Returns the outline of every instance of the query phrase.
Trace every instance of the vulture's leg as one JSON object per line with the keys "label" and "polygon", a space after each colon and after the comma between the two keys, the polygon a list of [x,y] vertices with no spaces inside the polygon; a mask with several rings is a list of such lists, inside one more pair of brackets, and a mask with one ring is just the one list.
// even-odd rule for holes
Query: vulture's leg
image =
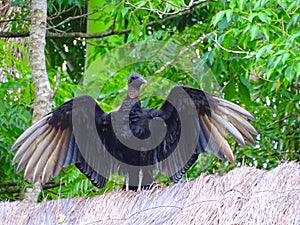
{"label": "vulture's leg", "polygon": [[125,185],[126,189],[124,190],[129,191],[129,174],[127,171],[125,174]]}
{"label": "vulture's leg", "polygon": [[140,168],[139,174],[139,178],[138,187],[137,191],[141,191],[142,187],[143,173],[143,172]]}

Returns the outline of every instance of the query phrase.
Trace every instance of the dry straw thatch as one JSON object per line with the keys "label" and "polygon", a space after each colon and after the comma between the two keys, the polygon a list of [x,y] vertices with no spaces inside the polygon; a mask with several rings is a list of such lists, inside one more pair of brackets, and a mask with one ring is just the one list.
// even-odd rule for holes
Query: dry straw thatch
{"label": "dry straw thatch", "polygon": [[300,167],[298,163],[293,162],[281,165],[270,171],[260,170],[250,167],[237,168],[222,176],[212,175],[202,175],[194,181],[173,185],[169,187],[136,193],[123,191],[113,192],[87,199],[83,198],[65,199],[43,202],[39,204],[19,202],[0,202],[0,224],[7,224],[131,224],[206,224],[229,224],[233,225],[242,224],[300,224]]}

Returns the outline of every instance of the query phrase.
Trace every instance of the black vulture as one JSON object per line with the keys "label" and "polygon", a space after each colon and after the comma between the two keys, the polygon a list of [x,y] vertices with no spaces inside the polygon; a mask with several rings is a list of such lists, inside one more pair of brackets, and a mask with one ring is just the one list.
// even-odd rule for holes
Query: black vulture
{"label": "black vulture", "polygon": [[245,145],[245,140],[255,145],[252,135],[256,135],[257,131],[247,120],[256,120],[250,113],[237,105],[228,101],[211,95],[201,90],[184,86],[177,86],[173,88],[163,104],[159,109],[143,109],[139,97],[141,85],[146,82],[141,75],[134,73],[128,79],[128,93],[119,109],[108,113],[104,112],[92,97],[88,95],[82,95],[69,100],[28,128],[13,144],[12,150],[20,147],[13,159],[13,163],[18,163],[17,172],[25,169],[24,178],[33,181],[47,182],[49,178],[57,176],[63,167],[73,164],[96,186],[100,188],[104,187],[110,175],[114,173],[124,174],[127,189],[134,190],[147,187],[153,183],[153,170],[165,172],[171,182],[178,182],[186,172],[196,161],[200,153],[212,152],[221,159],[227,158],[230,162],[234,162],[234,157],[226,138],[226,133],[229,132],[241,145]]}

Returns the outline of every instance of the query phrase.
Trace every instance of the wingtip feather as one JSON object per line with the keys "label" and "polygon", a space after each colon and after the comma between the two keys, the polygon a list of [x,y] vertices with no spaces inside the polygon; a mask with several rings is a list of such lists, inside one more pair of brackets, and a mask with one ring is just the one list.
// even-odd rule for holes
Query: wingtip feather
{"label": "wingtip feather", "polygon": [[231,109],[245,116],[249,119],[253,121],[257,120],[256,119],[252,114],[238,105],[229,101],[220,98],[214,97],[214,98],[218,100],[220,105]]}
{"label": "wingtip feather", "polygon": [[23,144],[27,139],[30,136],[38,129],[46,124],[48,120],[48,118],[52,116],[52,113],[49,113],[41,119],[32,125],[20,135],[11,147],[11,151],[15,150],[17,148]]}

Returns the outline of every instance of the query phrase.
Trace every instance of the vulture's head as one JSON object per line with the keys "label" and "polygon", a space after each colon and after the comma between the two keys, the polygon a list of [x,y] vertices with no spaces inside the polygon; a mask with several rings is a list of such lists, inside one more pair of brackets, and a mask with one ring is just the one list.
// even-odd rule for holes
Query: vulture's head
{"label": "vulture's head", "polygon": [[132,74],[131,74],[128,80],[128,96],[131,98],[135,98],[139,97],[140,89],[140,88],[142,84],[146,84],[147,82],[140,74],[134,73]]}

